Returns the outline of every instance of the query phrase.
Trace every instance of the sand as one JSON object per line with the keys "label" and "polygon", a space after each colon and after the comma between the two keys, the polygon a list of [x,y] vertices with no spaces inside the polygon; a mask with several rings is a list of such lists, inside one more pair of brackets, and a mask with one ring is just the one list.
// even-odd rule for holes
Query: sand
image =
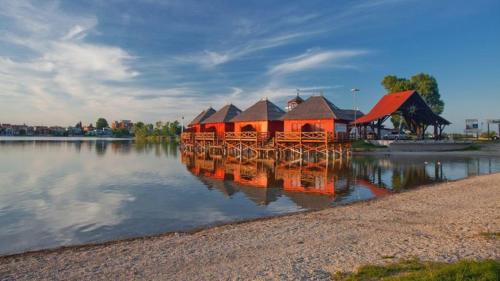
{"label": "sand", "polygon": [[0,280],[226,280],[330,280],[331,273],[338,271],[352,271],[362,264],[379,263],[414,257],[426,260],[451,262],[460,259],[500,259],[500,240],[480,234],[500,232],[500,174],[494,174],[431,186],[371,201],[317,211],[230,225],[219,226],[192,233],[180,233],[101,244],[66,248],[15,255],[0,258]]}

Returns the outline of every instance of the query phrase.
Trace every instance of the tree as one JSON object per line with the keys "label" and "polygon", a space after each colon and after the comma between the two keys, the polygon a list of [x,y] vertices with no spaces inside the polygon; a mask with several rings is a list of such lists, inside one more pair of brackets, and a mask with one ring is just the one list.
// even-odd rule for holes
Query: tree
{"label": "tree", "polygon": [[133,126],[133,130],[132,128],[133,133],[136,138],[143,138],[149,136],[148,131],[144,123],[142,122],[136,122]]}
{"label": "tree", "polygon": [[106,119],[104,118],[99,118],[96,123],[96,128],[98,129],[102,129],[108,127],[108,123]]}
{"label": "tree", "polygon": [[[433,111],[435,114],[441,114],[444,109],[444,103],[441,99],[438,87],[437,80],[431,75],[423,73],[419,73],[411,77],[410,79],[402,78],[392,75],[385,76],[381,83],[384,88],[390,93],[398,92],[408,90],[416,90]],[[396,129],[405,123],[398,114],[393,114],[391,117],[391,121]]]}

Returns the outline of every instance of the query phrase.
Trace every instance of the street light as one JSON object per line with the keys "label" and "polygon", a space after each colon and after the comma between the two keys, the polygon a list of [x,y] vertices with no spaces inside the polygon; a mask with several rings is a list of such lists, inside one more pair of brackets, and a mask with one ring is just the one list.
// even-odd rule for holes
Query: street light
{"label": "street light", "polygon": [[356,93],[360,91],[360,89],[356,88],[352,88],[351,91],[353,95],[354,111],[354,119],[355,139],[357,139],[358,132],[357,131],[357,123],[356,125],[357,114],[356,97]]}
{"label": "street light", "polygon": [[181,119],[181,134],[183,134],[184,126],[184,116],[182,116]]}

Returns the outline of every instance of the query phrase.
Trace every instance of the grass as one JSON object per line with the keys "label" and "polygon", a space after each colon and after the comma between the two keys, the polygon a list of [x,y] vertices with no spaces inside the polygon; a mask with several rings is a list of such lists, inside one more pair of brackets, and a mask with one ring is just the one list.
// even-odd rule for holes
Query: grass
{"label": "grass", "polygon": [[483,232],[481,233],[480,234],[480,235],[488,239],[499,240],[500,240],[500,232]]}
{"label": "grass", "polygon": [[386,146],[382,146],[376,145],[366,141],[362,140],[358,140],[352,143],[352,149],[356,150],[357,151],[371,151],[376,149],[385,148],[386,148]]}
{"label": "grass", "polygon": [[475,144],[473,144],[468,147],[462,150],[465,151],[476,151],[481,150],[481,146],[477,144],[473,143]]}
{"label": "grass", "polygon": [[468,280],[493,281],[500,280],[500,262],[493,260],[475,261],[465,260],[450,264],[437,262],[422,262],[416,259],[406,260],[381,266],[371,265],[362,266],[357,272],[351,274],[339,273],[332,276],[333,280],[344,281],[369,281],[374,280],[397,281],[418,281],[422,280],[431,281],[464,281]]}

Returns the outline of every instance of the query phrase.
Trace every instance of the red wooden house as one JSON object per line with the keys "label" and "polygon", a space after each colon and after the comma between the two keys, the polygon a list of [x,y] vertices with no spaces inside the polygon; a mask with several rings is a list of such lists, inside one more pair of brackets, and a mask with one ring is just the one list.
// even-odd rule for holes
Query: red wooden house
{"label": "red wooden house", "polygon": [[194,118],[188,125],[188,130],[196,133],[201,132],[204,130],[204,126],[202,123],[203,121],[211,116],[217,112],[211,107],[209,107],[209,108],[203,111]]}
{"label": "red wooden house", "polygon": [[281,118],[286,112],[273,103],[266,99],[264,99],[259,101],[235,117],[231,120],[234,124],[234,133],[247,132],[267,133],[269,136],[273,136],[276,131],[283,131],[283,122]]}
{"label": "red wooden house", "polygon": [[[312,96],[298,105],[292,110],[284,115],[282,119],[284,120],[284,132],[326,132],[335,134],[348,132],[348,124],[354,120],[354,110],[340,109],[324,97],[322,96]],[[363,112],[357,111],[356,116],[363,116]]]}
{"label": "red wooden house", "polygon": [[234,132],[234,124],[231,120],[242,112],[242,111],[232,104],[228,104],[212,115],[201,122],[204,128],[203,129],[204,132],[215,132],[218,138],[222,138],[225,132]]}

